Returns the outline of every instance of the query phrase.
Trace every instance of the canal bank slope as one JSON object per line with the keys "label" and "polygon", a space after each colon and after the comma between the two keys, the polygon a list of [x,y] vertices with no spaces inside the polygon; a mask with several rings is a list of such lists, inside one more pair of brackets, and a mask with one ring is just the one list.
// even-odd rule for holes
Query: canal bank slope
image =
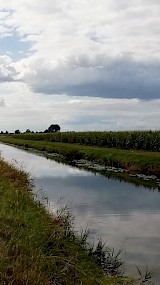
{"label": "canal bank slope", "polygon": [[21,135],[22,138],[16,138],[11,135],[6,136],[0,135],[0,141],[11,144],[23,147],[26,149],[30,148],[35,149],[47,154],[58,154],[62,156],[66,161],[70,162],[81,159],[97,163],[101,165],[122,168],[128,172],[133,173],[139,173],[147,175],[155,175],[160,178],[160,152],[156,152],[135,150],[129,150],[110,148],[94,146],[86,146],[77,144],[73,144],[56,142],[51,142],[43,140],[37,140],[25,139],[24,140],[25,136]]}
{"label": "canal bank slope", "polygon": [[99,244],[99,248],[96,250],[88,246],[85,235],[82,237],[76,235],[73,230],[71,223],[71,219],[70,215],[62,211],[58,213],[54,214],[49,213],[40,202],[36,201],[33,197],[31,183],[28,175],[21,170],[9,165],[0,159],[0,253],[0,284],[14,284],[23,285],[27,284],[38,285],[62,284],[66,285],[79,284],[95,285],[106,284],[121,284],[126,285],[133,284],[128,278],[115,276],[111,276],[111,267],[114,274],[119,272],[119,266],[116,265],[115,261],[121,263],[120,259],[113,258],[111,262],[107,264],[107,259],[104,258],[103,248]]}

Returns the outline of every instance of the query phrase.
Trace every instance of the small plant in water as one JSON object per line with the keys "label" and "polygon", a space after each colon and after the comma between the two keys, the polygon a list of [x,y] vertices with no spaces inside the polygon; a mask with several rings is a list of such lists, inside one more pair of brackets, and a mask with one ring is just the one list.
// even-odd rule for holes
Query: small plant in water
{"label": "small plant in water", "polygon": [[101,240],[100,239],[95,249],[94,250],[94,246],[90,247],[89,252],[90,250],[90,255],[94,258],[99,267],[101,267],[107,275],[116,276],[114,275],[119,275],[119,276],[123,275],[123,270],[122,272],[121,266],[125,263],[120,259],[120,255],[122,251],[122,249],[121,249],[116,253],[115,254],[115,250],[103,244]]}
{"label": "small plant in water", "polygon": [[147,266],[146,269],[144,273],[142,273],[142,271],[136,266],[138,272],[140,277],[138,279],[139,285],[147,284],[154,285],[153,280],[152,280],[154,275],[154,271],[153,270],[149,270]]}
{"label": "small plant in water", "polygon": [[69,150],[71,151],[67,151],[64,155],[66,160],[68,161],[72,161],[77,160],[82,158],[82,154],[78,151],[76,150]]}

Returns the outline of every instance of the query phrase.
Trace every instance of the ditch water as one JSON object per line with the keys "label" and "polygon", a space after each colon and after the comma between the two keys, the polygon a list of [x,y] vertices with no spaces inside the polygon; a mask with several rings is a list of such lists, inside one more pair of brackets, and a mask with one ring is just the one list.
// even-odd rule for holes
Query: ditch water
{"label": "ditch water", "polygon": [[34,179],[35,187],[34,191],[39,198],[45,197],[53,211],[66,205],[70,209],[71,213],[75,218],[75,230],[80,231],[86,229],[86,227],[90,229],[90,238],[94,241],[101,237],[103,241],[107,241],[106,244],[118,251],[122,246],[124,249],[121,255],[126,264],[126,274],[137,274],[136,264],[144,272],[147,265],[149,269],[156,269],[155,282],[156,285],[160,284],[160,194],[157,190],[153,191],[140,186],[135,186],[125,182],[109,179],[100,175],[86,171],[56,162],[26,151],[21,150],[11,146],[0,144],[0,151],[2,156],[5,160],[22,166],[25,171],[30,172]]}

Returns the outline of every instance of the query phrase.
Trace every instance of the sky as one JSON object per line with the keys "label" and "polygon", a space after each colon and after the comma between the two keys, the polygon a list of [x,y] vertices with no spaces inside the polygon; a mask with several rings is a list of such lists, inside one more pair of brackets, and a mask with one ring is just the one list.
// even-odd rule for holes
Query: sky
{"label": "sky", "polygon": [[59,124],[62,131],[112,131],[135,130],[158,130],[160,125],[160,0],[154,0],[56,0],[41,0],[37,1],[29,0],[0,0],[0,130],[12,132],[17,129],[23,132],[28,129],[35,131],[43,131],[52,124]]}

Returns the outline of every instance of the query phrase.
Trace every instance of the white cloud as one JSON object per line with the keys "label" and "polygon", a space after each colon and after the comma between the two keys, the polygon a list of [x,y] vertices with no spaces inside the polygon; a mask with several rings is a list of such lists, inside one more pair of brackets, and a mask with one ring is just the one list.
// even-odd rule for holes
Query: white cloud
{"label": "white cloud", "polygon": [[17,75],[18,75],[18,73],[15,67],[15,63],[13,62],[9,56],[3,55],[5,56],[0,56],[0,82],[9,82],[15,80]]}
{"label": "white cloud", "polygon": [[[106,97],[122,97],[159,98],[159,93],[160,87],[157,79],[160,73],[160,54],[159,50],[160,38],[159,39],[160,25],[159,15],[160,11],[160,4],[156,1],[123,1],[119,2],[111,0],[101,0],[98,2],[94,0],[84,1],[74,1],[69,0],[59,1],[55,0],[41,1],[36,2],[23,0],[19,4],[17,0],[10,0],[6,6],[14,11],[5,17],[4,24],[12,29],[15,28],[23,40],[32,42],[31,54],[25,59],[18,64],[24,80],[36,91],[48,94],[59,93],[65,93],[73,95],[82,95]],[[158,60],[157,64],[154,63]]]}
{"label": "white cloud", "polygon": [[160,100],[145,101],[137,99],[111,99],[97,98],[83,97],[83,101],[81,97],[61,96],[60,101],[58,95],[45,96],[42,94],[36,94],[29,90],[26,84],[16,82],[9,83],[11,84],[5,83],[1,84],[0,94],[0,98],[4,98],[0,102],[3,103],[5,99],[5,107],[1,107],[0,118],[0,129],[4,131],[7,129],[9,131],[13,131],[17,129],[24,131],[28,128],[35,131],[45,130],[51,123],[58,123],[61,127],[62,131],[77,130],[85,131],[86,130],[111,130],[148,129],[159,129],[160,116],[159,112],[160,106]]}
{"label": "white cloud", "polygon": [[159,42],[159,21],[160,3],[156,1],[137,0],[131,1],[101,0],[97,2],[96,0],[80,1],[65,0],[61,1],[55,0],[40,1],[22,0],[7,0],[9,1],[0,0],[0,4],[2,8],[11,9],[12,13],[6,15],[6,10],[4,11],[3,22],[3,26],[10,28],[11,32],[15,28],[21,36],[26,36],[26,39],[34,41],[34,49],[42,56],[47,51],[47,56],[61,57],[72,55],[76,53],[92,54],[103,53],[114,55],[118,55],[125,52],[134,54],[136,57],[159,56],[159,52],[155,44]]}
{"label": "white cloud", "polygon": [[[129,1],[125,0],[120,1],[114,0],[80,0],[61,0],[34,1],[28,0],[0,0],[0,37],[16,33],[21,41],[29,41],[31,47],[20,61],[13,62],[10,57],[0,56],[0,82],[8,82],[12,90],[8,90],[8,85],[4,84],[0,93],[5,99],[6,105],[10,108],[14,106],[12,112],[3,114],[5,116],[14,116],[15,124],[22,118],[21,122],[26,126],[25,115],[32,128],[35,124],[39,128],[40,115],[42,111],[44,115],[41,124],[42,128],[48,126],[47,122],[55,121],[64,125],[66,129],[71,127],[79,129],[100,128],[105,129],[106,124],[109,129],[129,128],[129,124],[134,128],[157,128],[160,121],[157,109],[159,105],[160,91],[160,53],[159,49],[160,43],[160,17],[160,2],[155,0],[134,0]],[[149,100],[153,99],[153,110],[146,114],[147,102],[139,101],[136,106],[133,100],[128,100],[127,106],[122,99],[123,109],[119,100],[123,98],[139,98]],[[112,106],[114,113],[113,115],[108,108],[110,100],[104,97],[118,98]],[[126,112],[135,107],[135,112],[130,120]],[[91,103],[96,105],[93,106],[94,113],[90,115],[88,109]],[[135,116],[138,107],[139,109],[138,117]],[[12,83],[17,80],[24,83]],[[62,94],[61,98],[54,94]],[[6,92],[7,99],[2,95]],[[95,108],[99,105],[100,112]],[[91,124],[85,125],[87,120]],[[24,92],[25,96],[19,94]],[[49,97],[44,94],[51,94]],[[91,98],[86,99],[86,95]],[[95,120],[97,124],[91,122]]]}

